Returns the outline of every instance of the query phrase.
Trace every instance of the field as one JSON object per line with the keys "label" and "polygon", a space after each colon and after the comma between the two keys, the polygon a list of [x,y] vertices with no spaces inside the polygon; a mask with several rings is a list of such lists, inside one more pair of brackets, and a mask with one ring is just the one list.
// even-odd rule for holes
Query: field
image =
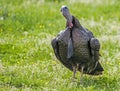
{"label": "field", "polygon": [[[120,91],[120,1],[118,0],[75,0],[18,0],[0,0],[0,91]],[[62,5],[66,5],[70,8],[70,12],[77,17],[82,25],[90,30],[94,33],[95,37],[99,39],[101,44],[101,48],[100,52],[102,56],[100,57],[100,61],[103,67],[104,67],[104,71],[103,75],[99,76],[94,76],[96,77],[85,75],[83,77],[83,83],[81,84],[79,83],[80,79],[80,72],[77,73],[77,81],[73,83],[71,79],[72,77],[72,72],[65,68],[56,58],[53,52],[51,45],[51,41],[56,35],[60,31],[65,29],[66,22],[60,12],[60,8]]]}

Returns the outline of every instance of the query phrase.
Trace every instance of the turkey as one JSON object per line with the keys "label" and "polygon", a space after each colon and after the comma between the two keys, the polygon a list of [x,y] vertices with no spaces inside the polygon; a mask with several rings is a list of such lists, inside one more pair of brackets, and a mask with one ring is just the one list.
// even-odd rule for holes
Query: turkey
{"label": "turkey", "polygon": [[81,73],[81,77],[82,79],[82,74],[95,75],[100,75],[102,74],[104,70],[99,61],[99,59],[100,53],[99,55],[100,45],[99,40],[94,37],[92,32],[82,26],[77,18],[71,15],[67,6],[62,6],[61,8],[61,12],[62,14],[65,18],[67,22],[66,23],[66,29],[61,32],[51,41],[52,47],[54,51],[55,55],[60,62],[67,68],[72,71],[73,71],[73,78],[75,78],[76,71],[80,71]]}

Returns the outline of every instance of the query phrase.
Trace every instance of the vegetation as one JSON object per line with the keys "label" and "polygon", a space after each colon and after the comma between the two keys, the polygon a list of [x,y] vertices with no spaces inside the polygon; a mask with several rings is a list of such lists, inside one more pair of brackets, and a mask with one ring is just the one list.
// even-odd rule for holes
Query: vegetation
{"label": "vegetation", "polygon": [[[0,91],[119,91],[120,89],[120,0],[82,0],[78,1],[72,0],[18,0],[0,0]],[[100,60],[103,66],[105,71],[104,71],[103,75],[94,77],[92,76],[84,75],[82,84],[79,83],[80,77],[80,73],[77,74],[77,82],[71,82],[72,72],[67,69],[58,61],[54,55],[51,45],[51,41],[56,35],[60,30],[65,30],[65,20],[60,13],[60,7],[65,4],[70,8],[71,13],[75,16],[80,20],[81,24],[93,32],[96,37],[100,40],[101,44],[101,52],[100,50],[101,56]]]}

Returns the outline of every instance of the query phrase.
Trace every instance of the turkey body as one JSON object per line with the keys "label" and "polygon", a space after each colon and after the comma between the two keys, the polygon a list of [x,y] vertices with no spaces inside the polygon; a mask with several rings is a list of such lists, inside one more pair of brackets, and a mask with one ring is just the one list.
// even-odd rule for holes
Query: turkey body
{"label": "turkey body", "polygon": [[[55,54],[58,60],[66,67],[70,70],[73,71],[75,66],[79,72],[80,70],[81,72],[82,67],[84,67],[83,72],[85,74],[94,75],[98,75],[102,74],[103,70],[103,68],[99,62],[99,50],[96,50],[95,46],[94,48],[94,45],[97,46],[95,43],[97,42],[95,42],[92,43],[91,40],[92,39],[94,39],[93,33],[88,30],[83,28],[77,20],[75,18],[74,27],[70,30],[71,29],[67,28],[58,34],[56,38],[53,39],[51,43]],[[70,59],[67,58],[68,44],[69,44],[68,42],[70,38],[70,31],[73,31],[72,32],[72,39],[74,52],[72,58]],[[76,26],[77,22],[80,25]],[[97,41],[98,47],[99,45],[100,46],[98,41]],[[92,44],[93,45],[93,49],[92,46]]]}

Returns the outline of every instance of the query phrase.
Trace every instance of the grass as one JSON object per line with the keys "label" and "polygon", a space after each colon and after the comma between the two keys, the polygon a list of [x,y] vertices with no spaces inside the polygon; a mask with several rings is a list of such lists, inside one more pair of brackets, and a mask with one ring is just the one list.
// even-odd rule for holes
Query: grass
{"label": "grass", "polygon": [[[101,2],[97,0],[88,0],[84,1],[84,0],[79,1],[69,0],[69,4],[67,0],[44,0],[46,1],[40,0],[11,0],[13,1],[5,0],[0,0],[0,91],[119,91],[120,89],[120,45],[120,11],[119,13],[120,7],[120,0],[101,0]],[[71,82],[72,72],[65,68],[55,57],[50,43],[53,37],[54,38],[59,31],[65,29],[65,20],[60,13],[60,6],[66,4],[70,9],[71,13],[79,19],[82,25],[91,30],[94,34],[101,42],[101,49],[100,51],[102,56],[100,60],[105,70],[102,76],[92,77],[93,76],[84,75],[83,80],[83,85],[79,84],[79,79],[80,73],[76,74],[78,79],[77,82]]]}

